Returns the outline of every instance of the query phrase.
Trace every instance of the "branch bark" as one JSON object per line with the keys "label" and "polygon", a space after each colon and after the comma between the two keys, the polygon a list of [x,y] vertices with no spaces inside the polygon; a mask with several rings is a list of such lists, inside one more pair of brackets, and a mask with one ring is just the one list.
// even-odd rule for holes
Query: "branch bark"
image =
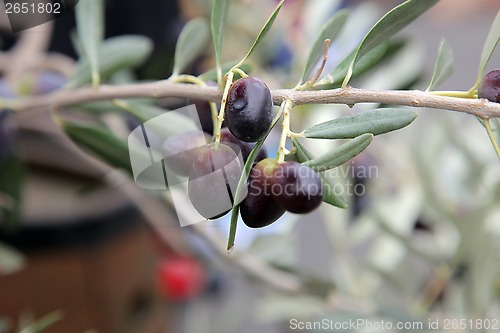
{"label": "branch bark", "polygon": [[[273,99],[275,104],[279,104],[286,98],[292,99],[295,105],[306,104],[342,104],[353,105],[359,103],[380,103],[416,107],[423,107],[447,110],[470,114],[485,119],[500,118],[500,104],[481,99],[469,99],[440,96],[427,92],[411,90],[403,91],[367,90],[349,87],[345,89],[338,89],[314,91],[299,91],[291,89],[272,90]],[[35,108],[44,107],[54,107],[58,108],[86,102],[118,98],[145,98],[181,97],[211,101],[219,101],[222,95],[221,91],[213,87],[171,82],[166,80],[149,83],[141,83],[116,86],[103,85],[98,90],[91,88],[84,88],[73,90],[62,90],[50,95],[24,98],[17,100],[12,104],[6,103],[8,105],[14,105],[20,112]]]}

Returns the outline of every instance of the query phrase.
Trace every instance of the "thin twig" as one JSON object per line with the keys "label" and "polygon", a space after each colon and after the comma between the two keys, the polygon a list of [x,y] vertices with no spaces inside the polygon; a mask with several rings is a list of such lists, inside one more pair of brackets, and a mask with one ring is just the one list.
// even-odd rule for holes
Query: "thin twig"
{"label": "thin twig", "polygon": [[[481,99],[467,99],[434,95],[434,94],[421,91],[410,90],[402,91],[367,90],[348,87],[344,89],[338,89],[314,91],[298,91],[291,89],[282,89],[272,91],[274,102],[279,105],[284,100],[288,98],[292,100],[295,105],[306,104],[342,104],[353,105],[359,103],[379,103],[417,107],[423,107],[447,110],[470,114],[485,119],[500,118],[500,104]],[[197,99],[209,101],[220,101],[223,92],[214,87],[203,87],[195,85],[170,82],[165,80],[148,83],[140,83],[116,86],[105,85],[96,90],[89,87],[80,89],[59,91],[50,95],[36,96],[14,100],[0,99],[0,107],[9,106],[21,111],[37,108],[55,106],[62,107],[87,102],[117,98],[145,98],[180,97]]]}
{"label": "thin twig", "polygon": [[314,86],[323,71],[328,59],[328,54],[330,43],[330,39],[325,39],[324,42],[324,52],[322,62],[320,66],[313,77],[307,82],[303,85],[297,88],[297,90],[306,90]]}

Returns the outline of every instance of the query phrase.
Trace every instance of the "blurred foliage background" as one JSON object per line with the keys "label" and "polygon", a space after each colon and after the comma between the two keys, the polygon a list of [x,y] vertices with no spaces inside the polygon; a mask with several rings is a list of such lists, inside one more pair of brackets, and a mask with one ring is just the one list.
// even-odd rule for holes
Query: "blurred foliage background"
{"label": "blurred foliage background", "polygon": [[[339,322],[357,318],[427,323],[429,318],[467,318],[500,319],[500,165],[480,123],[470,115],[422,109],[416,121],[408,128],[376,138],[366,151],[336,171],[343,192],[351,204],[345,211],[325,204],[307,217],[287,214],[271,226],[257,231],[240,226],[236,240],[237,250],[227,258],[220,255],[206,239],[190,229],[176,226],[175,216],[154,209],[156,220],[170,220],[150,224],[150,242],[161,238],[160,257],[176,257],[187,254],[202,263],[205,279],[199,291],[180,302],[167,294],[167,305],[160,308],[168,322],[161,331],[180,332],[292,332],[289,320],[309,321],[329,319]],[[444,0],[395,37],[380,62],[351,81],[351,86],[369,89],[425,89],[429,82],[441,37],[445,37],[454,51],[455,73],[439,87],[446,90],[467,90],[475,81],[482,45],[498,9],[497,1],[467,1]],[[340,8],[350,8],[352,12],[346,28],[330,49],[327,68],[341,61],[360,41],[373,24],[389,9],[402,1],[288,0],[272,29],[251,59],[252,75],[261,78],[273,89],[293,86],[300,76],[310,45],[327,19]],[[155,1],[126,1],[108,0],[106,4],[106,38],[132,33],[149,36],[155,48],[137,69],[120,71],[109,77],[109,82],[122,83],[163,79],[171,74],[177,37],[186,21],[199,16],[210,17],[210,2],[203,0]],[[277,2],[268,0],[232,0],[224,37],[223,60],[241,59],[243,50],[248,49]],[[310,126],[340,116],[377,107],[363,103],[350,108],[344,105],[311,105],[294,108],[292,129],[298,132]],[[278,270],[292,274],[304,284],[305,289],[298,292],[284,292],[255,279],[252,272],[261,268],[257,265],[238,265],[248,255]],[[71,58],[77,57],[70,38],[74,22],[73,14],[56,19],[49,50]],[[14,244],[4,241],[0,248],[0,273],[9,274],[30,265],[31,252],[25,255]],[[213,67],[212,48],[207,44],[206,52],[190,66],[188,73],[198,75]],[[303,143],[317,155],[332,149],[337,142],[315,140]],[[3,51],[9,50],[19,37],[10,33],[3,16]],[[204,228],[227,234],[229,218],[225,217]],[[99,112],[107,123],[127,129],[124,117],[112,118],[105,112]],[[279,133],[272,133],[265,145],[271,157],[276,149]],[[52,210],[60,199],[55,195],[43,200],[41,211]],[[15,328],[18,318],[4,318],[0,323],[0,332]],[[167,108],[184,105],[185,99],[161,100],[157,105]],[[43,122],[40,116],[20,121],[21,126],[32,127]],[[500,68],[498,52],[492,56],[489,69]],[[91,187],[97,175],[87,175],[84,183]],[[75,206],[89,199],[75,195]],[[0,318],[5,309],[0,293]],[[0,68],[10,66],[0,58]],[[22,304],[28,313],[32,304]],[[363,329],[358,332],[377,332],[372,329]],[[34,210],[27,216],[36,216],[38,211]],[[10,87],[18,94],[20,87]],[[75,186],[69,191],[79,194]]]}

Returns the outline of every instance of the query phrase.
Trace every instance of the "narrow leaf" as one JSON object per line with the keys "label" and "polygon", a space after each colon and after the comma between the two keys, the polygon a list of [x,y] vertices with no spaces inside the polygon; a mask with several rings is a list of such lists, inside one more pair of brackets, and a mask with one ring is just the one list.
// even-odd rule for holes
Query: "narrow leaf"
{"label": "narrow leaf", "polygon": [[319,35],[313,45],[308,57],[299,85],[305,82],[309,78],[318,62],[322,58],[324,51],[324,40],[329,38],[332,43],[335,40],[342,30],[347,19],[349,14],[349,10],[341,10],[334,15],[330,19],[323,27]]}
{"label": "narrow leaf", "polygon": [[124,169],[128,172],[131,171],[129,155],[126,141],[119,138],[114,135],[109,131],[102,127],[85,124],[64,121],[62,124],[62,128],[75,143],[86,150],[91,152],[104,160],[113,166]]}
{"label": "narrow leaf", "polygon": [[[66,110],[79,112],[77,111],[87,112],[99,115],[99,114],[114,113],[123,113],[123,108],[118,107],[114,104],[112,100],[105,100],[101,101],[95,101],[77,104],[72,105]],[[127,102],[131,102],[138,103],[146,105],[152,105],[154,102],[154,100],[145,98],[141,99],[122,99],[122,101]]]}
{"label": "narrow leaf", "polygon": [[208,22],[202,17],[198,17],[187,22],[178,38],[175,51],[175,59],[173,72],[173,76],[180,74],[190,64],[207,49],[206,47],[210,37]]}
{"label": "narrow leaf", "polygon": [[[153,49],[153,43],[149,38],[137,35],[125,35],[107,39],[100,47],[98,57],[99,60],[98,69],[99,74],[102,81],[106,80],[112,75],[120,70],[139,66],[149,57]],[[85,59],[81,59],[78,65],[77,71],[72,80],[68,83],[68,87],[75,88],[90,83],[92,79],[89,62]],[[90,2],[95,0],[86,0]]]}
{"label": "narrow leaf", "polygon": [[394,8],[383,16],[371,29],[364,38],[357,49],[356,53],[341,87],[346,87],[352,75],[353,69],[356,63],[361,57],[384,41],[390,38],[413,21],[438,2],[440,0],[409,0]]}
{"label": "narrow leaf", "polygon": [[23,166],[19,158],[15,152],[11,152],[6,158],[6,159],[0,162],[0,219],[2,227],[10,231],[16,228],[20,215],[22,195],[22,189],[24,177]]}
{"label": "narrow leaf", "polygon": [[432,90],[441,83],[452,74],[453,70],[453,66],[454,60],[453,51],[449,45],[444,38],[441,41],[438,52],[438,54],[434,71],[430,84],[426,91]]}
{"label": "narrow leaf", "polygon": [[285,0],[281,0],[263,27],[253,44],[249,50],[246,55],[240,63],[244,63],[247,58],[248,60],[248,58],[256,47],[265,36],[272,26],[283,4]]}
{"label": "narrow leaf", "polygon": [[160,137],[166,138],[170,135],[177,133],[179,128],[191,128],[193,121],[188,117],[190,116],[177,112],[173,112],[169,114],[169,122],[160,122],[156,121],[150,122],[148,121],[152,119],[165,114],[168,110],[152,105],[131,101],[115,100],[113,105],[117,106],[133,115],[142,124],[148,122],[148,127],[150,129]]}
{"label": "narrow leaf", "polygon": [[[389,41],[385,41],[380,44],[374,48],[358,59],[353,69],[352,73],[352,77],[355,77],[375,65],[381,60],[388,50],[390,45]],[[332,70],[331,75],[334,81],[331,83],[341,82],[347,73],[356,53],[356,48],[345,58]]]}
{"label": "narrow leaf", "polygon": [[[217,68],[213,68],[197,77],[206,82],[211,81],[216,81],[217,79]],[[229,63],[225,63],[221,65],[221,69],[223,73],[224,73],[228,72],[231,68],[237,64],[237,62],[231,62]],[[239,68],[248,74],[249,73],[251,72],[252,68],[249,64],[242,64]],[[234,80],[236,80],[240,76],[237,74],[235,74]]]}
{"label": "narrow leaf", "polygon": [[366,149],[371,142],[373,138],[373,134],[369,133],[366,133],[353,139],[333,150],[323,155],[303,163],[317,171],[325,171],[339,166],[345,163],[353,158]]}
{"label": "narrow leaf", "polygon": [[158,107],[154,105],[150,105],[130,100],[131,101],[119,100],[114,100],[113,105],[127,111],[135,117],[139,122],[144,123],[156,117],[163,115],[168,110]]}
{"label": "narrow leaf", "polygon": [[[323,172],[318,172],[322,180],[323,197],[323,201],[329,204],[343,209],[348,208],[348,203],[347,199],[343,196],[339,195],[335,190],[338,186],[334,178],[330,174]],[[296,156],[299,162],[303,163],[313,159],[312,155],[300,142],[297,138],[292,138],[292,141],[296,149]]]}
{"label": "narrow leaf", "polygon": [[79,2],[75,9],[77,31],[82,53],[89,64],[92,80],[93,87],[98,87],[100,83],[99,69],[98,60],[99,48],[104,35],[104,0],[86,0]]}
{"label": "narrow leaf", "polygon": [[214,49],[216,66],[217,76],[217,81],[220,85],[222,81],[221,59],[221,55],[223,36],[224,28],[229,4],[229,0],[213,0],[212,4],[211,15],[211,30]]}
{"label": "narrow leaf", "polygon": [[477,80],[473,88],[472,87],[470,91],[478,89],[482,81],[486,67],[499,41],[500,37],[500,12],[499,10],[491,27],[483,48],[480,61],[478,75]]}
{"label": "narrow leaf", "polygon": [[366,133],[370,133],[374,135],[378,135],[400,129],[408,125],[415,120],[418,114],[413,110],[402,108],[383,108],[362,112],[354,115],[350,115],[342,117],[313,126],[305,130],[304,134],[307,138],[324,139],[347,139],[354,138]]}
{"label": "narrow leaf", "polygon": [[314,158],[312,154],[307,150],[297,138],[293,137],[292,138],[292,142],[294,146],[296,149],[295,155],[297,159],[300,163],[303,163],[308,161]]}
{"label": "narrow leaf", "polygon": [[227,251],[229,251],[233,248],[236,234],[238,217],[239,211],[239,205],[241,194],[245,186],[247,186],[247,180],[256,157],[265,140],[271,131],[277,123],[281,117],[282,113],[282,108],[274,118],[270,128],[264,137],[256,143],[249,155],[245,163],[244,167],[244,171],[241,176],[239,180],[238,185],[234,197],[235,198],[231,214],[230,230],[229,233],[227,247]]}

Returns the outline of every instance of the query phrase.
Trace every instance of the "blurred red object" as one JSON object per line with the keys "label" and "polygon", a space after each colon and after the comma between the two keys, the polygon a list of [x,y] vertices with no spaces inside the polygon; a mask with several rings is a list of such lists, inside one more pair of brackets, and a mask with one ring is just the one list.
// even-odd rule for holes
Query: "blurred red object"
{"label": "blurred red object", "polygon": [[178,257],[172,258],[170,257],[165,259],[159,264],[158,271],[158,277],[160,289],[165,297],[174,301],[184,301],[194,297],[200,293],[204,287],[205,283],[205,272],[199,261],[191,257]]}

